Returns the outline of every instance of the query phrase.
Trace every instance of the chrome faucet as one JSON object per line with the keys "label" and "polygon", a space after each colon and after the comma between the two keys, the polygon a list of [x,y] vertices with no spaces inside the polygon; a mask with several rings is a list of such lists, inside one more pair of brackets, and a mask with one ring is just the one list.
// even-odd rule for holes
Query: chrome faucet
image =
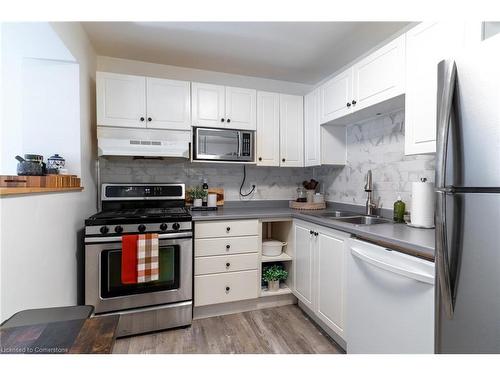
{"label": "chrome faucet", "polygon": [[367,192],[366,211],[366,215],[373,215],[374,211],[377,207],[377,205],[373,200],[372,192],[373,190],[372,175],[372,171],[368,170],[366,177],[366,181],[364,190]]}

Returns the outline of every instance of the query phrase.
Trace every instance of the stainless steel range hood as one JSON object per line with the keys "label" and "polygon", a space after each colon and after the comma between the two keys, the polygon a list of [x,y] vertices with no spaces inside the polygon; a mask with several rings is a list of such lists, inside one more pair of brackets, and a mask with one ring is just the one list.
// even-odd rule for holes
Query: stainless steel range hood
{"label": "stainless steel range hood", "polygon": [[131,156],[154,157],[167,157],[190,158],[190,149],[191,131],[183,131],[171,130],[123,128],[97,126],[98,148],[98,156]]}

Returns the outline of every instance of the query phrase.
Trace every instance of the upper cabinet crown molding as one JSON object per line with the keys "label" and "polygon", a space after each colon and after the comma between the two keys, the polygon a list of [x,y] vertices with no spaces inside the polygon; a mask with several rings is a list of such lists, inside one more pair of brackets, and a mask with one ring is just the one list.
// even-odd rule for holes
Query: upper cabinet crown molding
{"label": "upper cabinet crown molding", "polygon": [[174,130],[189,130],[191,125],[190,110],[191,103],[190,82],[111,73],[105,72],[97,72],[96,79],[97,93],[96,97],[97,115],[97,125],[102,126],[167,129]]}
{"label": "upper cabinet crown molding", "polygon": [[193,126],[221,128],[230,128],[248,130],[256,130],[256,90],[192,82],[192,114]]}
{"label": "upper cabinet crown molding", "polygon": [[465,30],[467,25],[463,22],[422,22],[407,32],[406,73],[405,122],[405,155],[432,153],[436,152],[437,80],[437,65],[441,60],[452,57],[459,49],[465,46],[466,40]]}

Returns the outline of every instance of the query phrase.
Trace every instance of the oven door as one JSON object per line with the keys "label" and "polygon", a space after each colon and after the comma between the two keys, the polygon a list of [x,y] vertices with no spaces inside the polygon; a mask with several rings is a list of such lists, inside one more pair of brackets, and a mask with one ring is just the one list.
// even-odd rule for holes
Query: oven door
{"label": "oven door", "polygon": [[193,258],[191,233],[159,234],[159,280],[150,282],[134,284],[121,284],[121,237],[104,237],[86,238],[85,293],[85,303],[95,306],[95,312],[99,313],[185,301],[192,299],[192,266]]}

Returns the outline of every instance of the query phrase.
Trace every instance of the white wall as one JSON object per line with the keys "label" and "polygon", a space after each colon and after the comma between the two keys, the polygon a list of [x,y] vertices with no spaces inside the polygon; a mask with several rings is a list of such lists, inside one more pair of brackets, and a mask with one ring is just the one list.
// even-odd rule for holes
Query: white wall
{"label": "white wall", "polygon": [[[71,193],[8,197],[0,198],[0,253],[1,277],[0,320],[4,320],[16,312],[23,309],[77,304],[77,264],[76,259],[77,231],[83,227],[83,220],[96,211],[95,163],[96,148],[94,140],[95,128],[95,85],[96,55],[85,33],[79,23],[52,23],[47,25],[53,29],[79,65],[80,93],[80,152],[82,184],[85,188],[83,192]],[[44,50],[42,44],[39,49]]]}
{"label": "white wall", "polygon": [[124,59],[102,56],[98,56],[97,65],[97,71],[103,71],[117,73],[149,76],[161,78],[174,79],[240,87],[291,94],[303,95],[311,91],[312,85],[283,81],[246,76],[203,70],[151,63],[140,61]]}

